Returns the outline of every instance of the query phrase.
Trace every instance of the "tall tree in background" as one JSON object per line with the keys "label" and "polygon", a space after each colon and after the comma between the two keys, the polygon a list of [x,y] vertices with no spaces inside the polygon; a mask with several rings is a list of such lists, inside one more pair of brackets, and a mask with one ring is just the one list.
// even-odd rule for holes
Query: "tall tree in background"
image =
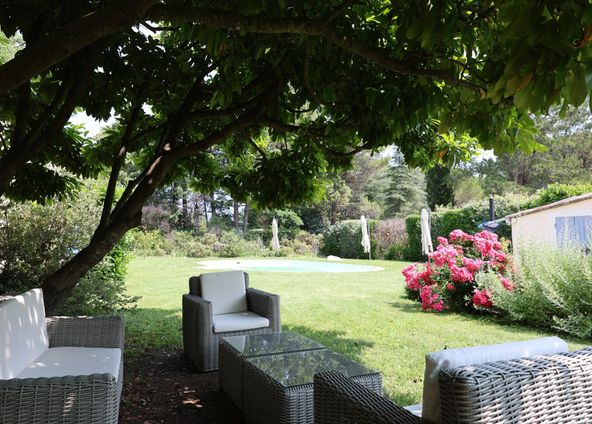
{"label": "tall tree in background", "polygon": [[403,158],[397,151],[391,161],[391,165],[388,170],[388,185],[385,187],[383,195],[384,207],[383,217],[387,218],[396,217],[403,217],[410,214],[417,213],[427,205],[426,182],[425,175],[419,168],[411,168],[406,165]]}
{"label": "tall tree in background", "polygon": [[437,164],[426,172],[426,182],[427,202],[431,210],[433,210],[438,206],[444,206],[454,204],[454,192],[450,177],[450,167]]}
{"label": "tall tree in background", "polygon": [[[141,223],[142,207],[158,187],[186,175],[205,193],[224,188],[233,199],[273,206],[306,201],[318,192],[320,175],[348,165],[357,152],[398,144],[409,166],[453,161],[454,140],[444,136],[452,131],[477,137],[483,147],[503,150],[535,148],[529,112],[540,113],[556,102],[579,105],[586,99],[592,20],[589,5],[576,1],[456,1],[385,2],[377,1],[229,2],[130,0],[61,2],[14,0],[0,5],[0,26],[7,35],[22,34],[24,46],[14,58],[0,65],[0,194],[17,199],[46,199],[74,192],[80,178],[109,173],[100,223],[88,245],[42,283],[49,310],[61,303],[81,277],[106,254],[127,231]],[[81,108],[96,119],[107,120],[113,112],[118,124],[109,135],[93,142],[68,123],[73,112]],[[431,126],[443,137],[420,141],[406,135],[420,126]],[[121,169],[132,162],[135,171],[124,181],[120,176]]]}

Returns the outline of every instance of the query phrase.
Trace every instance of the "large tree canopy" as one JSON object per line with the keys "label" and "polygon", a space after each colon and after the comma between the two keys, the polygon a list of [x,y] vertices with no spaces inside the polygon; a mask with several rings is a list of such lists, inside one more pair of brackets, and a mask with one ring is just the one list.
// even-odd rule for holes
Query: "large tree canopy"
{"label": "large tree canopy", "polygon": [[[0,2],[0,28],[8,37],[18,32],[25,42],[14,58],[0,65],[0,194],[19,199],[42,199],[70,192],[78,178],[110,172],[100,224],[89,245],[43,283],[48,307],[59,304],[80,277],[109,251],[125,232],[140,222],[142,206],[159,185],[183,175],[191,177],[194,185],[203,191],[223,187],[236,199],[272,206],[301,201],[315,195],[318,173],[349,165],[353,153],[396,143],[410,166],[457,160],[473,147],[467,136],[496,151],[535,148],[529,112],[545,112],[551,104],[578,105],[584,102],[592,84],[591,5],[577,1],[375,1],[226,1],[114,0],[108,1],[8,0]],[[69,120],[75,110],[82,110],[98,120],[115,116],[118,122],[97,140],[88,140]],[[121,169],[132,170],[121,194],[116,195]]]}

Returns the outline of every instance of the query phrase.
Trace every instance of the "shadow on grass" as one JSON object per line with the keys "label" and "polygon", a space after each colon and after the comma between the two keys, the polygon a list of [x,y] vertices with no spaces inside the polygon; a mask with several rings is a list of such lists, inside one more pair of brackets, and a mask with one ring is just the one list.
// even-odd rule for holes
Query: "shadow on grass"
{"label": "shadow on grass", "polygon": [[294,332],[314,340],[324,345],[328,348],[344,355],[356,361],[361,362],[361,354],[365,349],[373,346],[373,343],[365,340],[345,337],[345,333],[331,330],[331,331],[318,330],[310,327],[299,325],[282,325],[282,331],[289,331]]}
{"label": "shadow on grass", "polygon": [[182,316],[181,309],[138,308],[134,311],[125,313],[126,322],[125,351],[126,356],[131,357],[152,350],[163,348],[182,348]]}

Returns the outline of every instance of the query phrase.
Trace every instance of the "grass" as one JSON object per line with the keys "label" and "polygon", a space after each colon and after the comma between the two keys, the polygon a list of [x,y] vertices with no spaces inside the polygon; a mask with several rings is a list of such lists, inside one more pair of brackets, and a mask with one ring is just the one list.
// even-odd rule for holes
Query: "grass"
{"label": "grass", "polygon": [[[385,392],[395,401],[404,405],[421,402],[424,361],[425,353],[447,348],[499,343],[553,335],[547,332],[516,326],[501,325],[491,318],[448,313],[439,314],[422,312],[420,305],[405,298],[403,277],[400,272],[407,263],[386,261],[372,261],[372,265],[384,267],[383,271],[363,273],[334,274],[249,272],[251,286],[280,295],[283,331],[294,331],[319,341],[328,347],[383,373]],[[131,261],[128,271],[127,286],[129,294],[142,296],[136,312],[127,314],[126,349],[130,355],[152,348],[170,346],[181,347],[181,296],[188,291],[188,277],[201,273],[197,259],[170,257],[139,257]],[[592,344],[585,340],[568,339],[571,350]],[[368,261],[352,261],[346,262],[368,264]]]}

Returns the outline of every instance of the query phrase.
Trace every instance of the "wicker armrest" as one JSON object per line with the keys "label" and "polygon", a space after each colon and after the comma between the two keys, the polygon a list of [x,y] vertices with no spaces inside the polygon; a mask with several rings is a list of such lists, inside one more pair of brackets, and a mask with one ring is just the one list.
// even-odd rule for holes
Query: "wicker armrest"
{"label": "wicker armrest", "polygon": [[70,317],[56,316],[47,318],[47,327],[50,347],[89,347],[118,348],[123,350],[124,344],[124,318],[120,316],[75,317]]}
{"label": "wicker armrest", "polygon": [[86,376],[73,376],[46,378],[37,378],[0,380],[0,422],[8,424],[82,423],[103,424],[116,424],[118,420],[120,385],[111,374],[94,374]]}
{"label": "wicker armrest", "polygon": [[556,423],[571,422],[575,423],[592,422],[592,350],[585,349],[580,351],[474,365],[441,371],[439,377],[443,421],[461,423],[504,423],[511,422],[530,423],[551,422]]}
{"label": "wicker armrest", "polygon": [[270,322],[270,327],[274,328],[277,332],[281,330],[280,308],[279,301],[279,295],[268,293],[264,291],[252,288],[247,288],[247,302],[249,310],[267,318]]}
{"label": "wicker armrest", "polygon": [[316,374],[314,378],[314,410],[315,424],[351,423],[362,424],[420,424],[420,419],[408,411],[365,387],[355,382],[336,371],[327,371]]}
{"label": "wicker armrest", "polygon": [[194,337],[198,335],[207,335],[213,333],[213,324],[212,303],[197,295],[185,294],[182,300],[183,314],[183,333]]}

